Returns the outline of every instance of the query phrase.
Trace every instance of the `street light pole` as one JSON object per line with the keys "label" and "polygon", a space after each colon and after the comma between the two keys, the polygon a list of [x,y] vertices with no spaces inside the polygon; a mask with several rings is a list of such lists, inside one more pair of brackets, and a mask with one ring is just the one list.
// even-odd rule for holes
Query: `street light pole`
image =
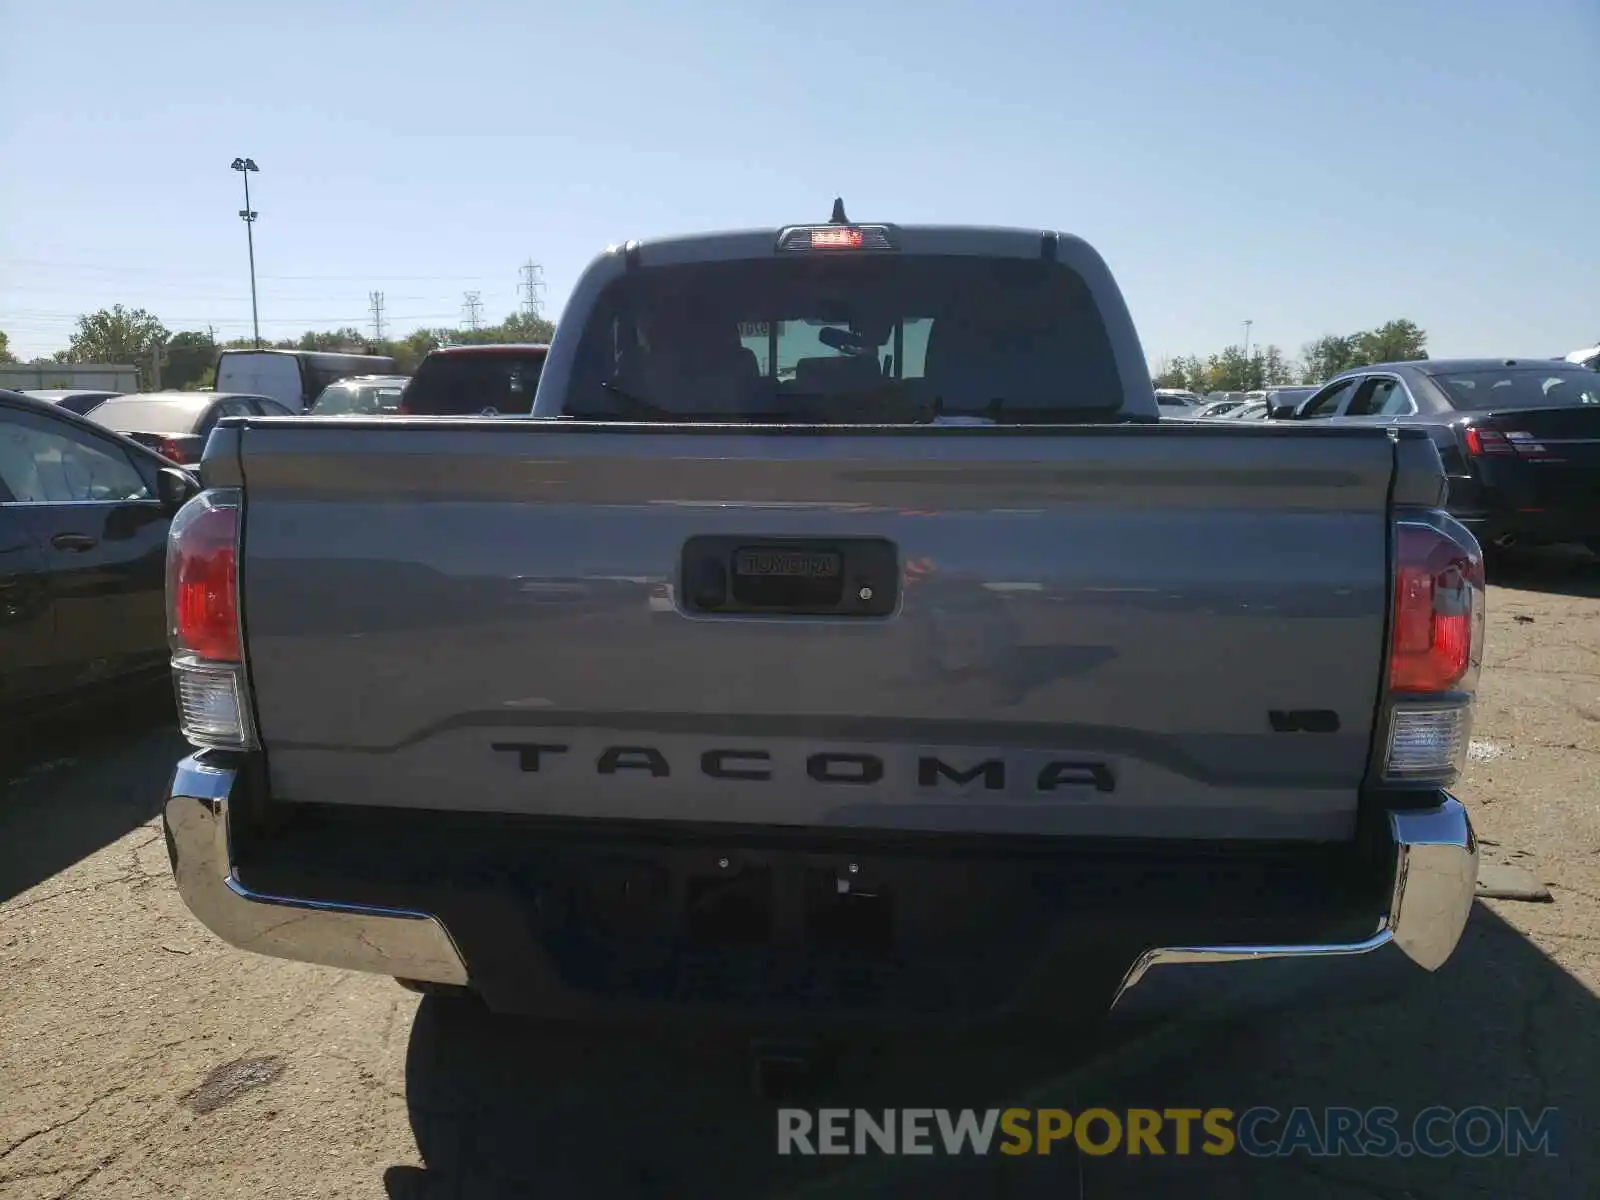
{"label": "street light pole", "polygon": [[239,215],[246,225],[249,261],[252,308],[253,335],[255,347],[259,349],[261,345],[253,248],[253,224],[258,214],[250,207],[249,185],[248,181],[250,172],[258,172],[259,168],[251,158],[236,158],[231,165],[232,169],[239,170],[243,174],[245,206]]}
{"label": "street light pole", "polygon": [[1250,331],[1253,321],[1250,319],[1243,320],[1244,332],[1244,357],[1248,363],[1249,357]]}

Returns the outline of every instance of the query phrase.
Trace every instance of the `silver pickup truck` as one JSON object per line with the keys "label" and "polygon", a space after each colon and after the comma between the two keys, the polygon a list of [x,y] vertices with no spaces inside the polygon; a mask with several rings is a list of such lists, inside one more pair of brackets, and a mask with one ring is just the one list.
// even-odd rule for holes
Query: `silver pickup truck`
{"label": "silver pickup truck", "polygon": [[1441,966],[1456,946],[1472,903],[1478,851],[1466,812],[1449,791],[1465,755],[1485,624],[1481,550],[1440,508],[1445,480],[1432,442],[1403,430],[1161,423],[1134,326],[1104,261],[1080,239],[1047,231],[849,223],[839,209],[829,223],[624,244],[601,253],[574,288],[528,416],[497,418],[247,418],[224,421],[203,453],[202,488],[173,522],[168,561],[172,659],[185,734],[198,749],[173,774],[164,816],[176,885],[193,913],[223,940],[255,952],[387,975],[513,1012],[552,1018],[801,1022],[943,1021],[1239,1003]]}

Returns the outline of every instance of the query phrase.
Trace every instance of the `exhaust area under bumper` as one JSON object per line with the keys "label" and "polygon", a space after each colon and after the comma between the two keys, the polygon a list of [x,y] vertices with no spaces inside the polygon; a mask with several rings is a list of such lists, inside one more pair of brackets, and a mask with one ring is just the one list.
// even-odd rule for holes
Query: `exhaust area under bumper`
{"label": "exhaust area under bumper", "polygon": [[[546,957],[536,940],[512,945],[472,925],[451,931],[425,900],[418,908],[351,901],[356,889],[341,897],[343,872],[333,870],[312,886],[248,887],[241,879],[229,824],[231,799],[239,803],[240,774],[216,754],[202,753],[183,760],[175,770],[165,803],[165,826],[177,890],[194,915],[216,935],[236,947],[265,955],[437,984],[478,985],[488,995],[499,987],[490,959],[500,956],[532,971],[520,981],[588,1008],[593,999],[559,982],[549,963],[528,966]],[[1442,790],[1431,807],[1391,812],[1377,865],[1392,861],[1392,882],[1370,935],[1349,941],[1248,944],[1160,945],[1160,921],[1152,923],[1154,947],[1135,955],[1118,983],[1114,973],[1105,980],[1113,1016],[1171,1013],[1189,1016],[1269,1006],[1316,987],[1319,994],[1344,994],[1361,980],[1383,981],[1440,968],[1459,943],[1474,899],[1479,849],[1465,807]],[[1047,990],[1084,984],[1073,972],[1076,950],[1070,943],[1050,951],[1067,970]],[[475,979],[462,945],[472,946],[485,978]],[[525,926],[513,919],[502,928],[523,938]],[[404,891],[376,898],[407,902]],[[1117,972],[1128,957],[1110,963]],[[544,1000],[530,996],[535,1011]]]}

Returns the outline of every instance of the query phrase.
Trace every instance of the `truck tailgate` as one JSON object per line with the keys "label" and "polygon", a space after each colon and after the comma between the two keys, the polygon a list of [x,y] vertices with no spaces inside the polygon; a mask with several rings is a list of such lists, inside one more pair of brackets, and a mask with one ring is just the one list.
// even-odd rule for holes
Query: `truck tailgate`
{"label": "truck tailgate", "polygon": [[[280,421],[235,427],[244,501],[241,589],[248,663],[273,796],[283,801],[498,811],[565,817],[1110,837],[1340,839],[1352,833],[1380,683],[1388,599],[1388,501],[1396,451],[1383,430],[1128,428],[735,431],[715,426],[652,427],[533,422],[333,424]],[[889,565],[869,611],[843,616],[692,613],[681,572],[689,539],[722,537],[759,552],[798,538],[821,552],[867,538]]]}

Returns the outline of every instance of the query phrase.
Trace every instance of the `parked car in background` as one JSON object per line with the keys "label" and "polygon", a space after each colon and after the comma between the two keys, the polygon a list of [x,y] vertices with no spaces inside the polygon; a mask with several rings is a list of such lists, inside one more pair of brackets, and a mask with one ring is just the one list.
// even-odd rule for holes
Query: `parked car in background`
{"label": "parked car in background", "polygon": [[50,389],[24,391],[22,394],[54,405],[65,411],[81,415],[85,414],[104,400],[124,394],[116,391],[90,390]]}
{"label": "parked car in background", "polygon": [[391,356],[308,351],[266,350],[229,350],[220,353],[216,368],[215,388],[220,393],[259,395],[274,399],[294,412],[304,412],[330,383],[353,376],[398,373],[398,362]]}
{"label": "parked car in background", "polygon": [[1199,406],[1192,415],[1198,418],[1213,418],[1223,416],[1241,407],[1245,402],[1244,400],[1225,400],[1209,401]]}
{"label": "parked car in background", "polygon": [[437,349],[426,355],[401,396],[400,415],[484,415],[489,416],[529,414],[549,348],[542,344],[458,345]]}
{"label": "parked car in background", "polygon": [[1158,406],[1165,410],[1169,410],[1168,415],[1178,415],[1171,410],[1184,409],[1189,411],[1183,415],[1194,415],[1194,411],[1201,403],[1201,398],[1194,392],[1177,389],[1156,389],[1155,394]]}
{"label": "parked car in background", "polygon": [[165,546],[170,518],[197,485],[156,454],[60,406],[10,391],[0,391],[0,722],[100,695],[106,688],[134,682],[162,680],[168,661],[164,607]]}
{"label": "parked car in background", "polygon": [[1268,418],[1270,410],[1269,400],[1264,398],[1248,399],[1241,401],[1237,407],[1222,415],[1222,419],[1231,420],[1264,420]]}
{"label": "parked car in background", "polygon": [[328,385],[308,409],[309,414],[318,416],[391,414],[398,412],[402,392],[410,377],[402,375],[371,375],[353,377]]}
{"label": "parked car in background", "polygon": [[1593,370],[1600,371],[1600,344],[1575,351],[1565,356],[1565,361],[1583,366]]}
{"label": "parked car in background", "polygon": [[1438,447],[1450,488],[1448,511],[1487,544],[1504,549],[1516,543],[1582,542],[1600,555],[1600,375],[1578,363],[1544,359],[1472,359],[1377,364],[1348,371],[1331,380],[1300,408],[1295,420],[1425,427]]}
{"label": "parked car in background", "polygon": [[223,416],[293,415],[291,409],[269,397],[217,392],[163,392],[129,394],[104,401],[89,412],[88,419],[150,448],[172,462],[185,465],[197,463],[212,428]]}

